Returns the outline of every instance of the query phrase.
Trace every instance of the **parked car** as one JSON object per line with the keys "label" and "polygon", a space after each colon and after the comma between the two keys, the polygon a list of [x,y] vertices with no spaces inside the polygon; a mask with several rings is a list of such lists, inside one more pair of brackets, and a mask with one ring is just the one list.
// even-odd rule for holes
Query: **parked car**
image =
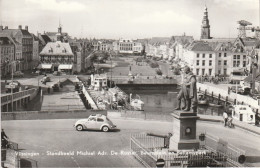
{"label": "parked car", "polygon": [[239,94],[246,95],[250,94],[250,92],[251,88],[246,86],[241,87],[243,86],[239,86],[235,87],[237,86],[232,86],[231,88],[232,92],[236,93],[236,89],[237,89],[237,93]]}
{"label": "parked car", "polygon": [[12,81],[14,82],[9,82],[5,85],[6,93],[11,93],[12,90],[14,92],[12,93],[19,92],[21,85],[18,81]]}
{"label": "parked car", "polygon": [[112,122],[112,121],[107,118],[107,116],[99,114],[94,114],[96,115],[91,115],[86,119],[81,119],[77,121],[74,125],[77,131],[88,130],[102,130],[103,132],[107,132],[116,128],[116,127]]}
{"label": "parked car", "polygon": [[42,83],[50,82],[50,77],[46,76],[44,76],[41,80]]}
{"label": "parked car", "polygon": [[25,74],[20,71],[15,71],[17,72],[14,72],[13,76],[16,77],[23,77],[24,75]]}

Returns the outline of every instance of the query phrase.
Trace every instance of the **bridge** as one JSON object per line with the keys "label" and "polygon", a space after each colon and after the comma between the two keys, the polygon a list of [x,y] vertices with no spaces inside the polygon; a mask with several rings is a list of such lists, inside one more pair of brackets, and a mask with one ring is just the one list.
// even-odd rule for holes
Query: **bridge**
{"label": "bridge", "polygon": [[34,88],[30,89],[18,92],[11,94],[1,95],[1,111],[3,112],[16,111],[18,106],[20,107],[21,105],[26,104],[32,99],[36,96],[38,89]]}

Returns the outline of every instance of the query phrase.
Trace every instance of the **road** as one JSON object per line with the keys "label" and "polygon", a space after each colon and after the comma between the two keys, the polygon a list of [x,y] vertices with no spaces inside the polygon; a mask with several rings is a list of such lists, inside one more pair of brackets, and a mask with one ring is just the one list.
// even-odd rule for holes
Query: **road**
{"label": "road", "polygon": [[[151,133],[166,134],[172,131],[173,126],[171,122],[149,121],[128,119],[111,119],[121,130],[106,133],[97,131],[89,131],[77,132],[72,126],[76,120],[75,119],[45,120],[28,120],[2,121],[2,126],[11,140],[18,143],[24,158],[29,158],[36,161],[39,167],[88,167],[92,166],[99,167],[138,167],[142,165],[130,155],[122,155],[116,156],[110,155],[111,151],[126,151],[124,152],[130,151],[130,137],[132,133],[153,132]],[[252,162],[260,157],[260,137],[239,129],[234,129],[224,128],[220,123],[209,123],[200,121],[197,123],[198,133],[206,131],[206,132],[222,138],[232,144],[246,151],[246,155],[250,157]],[[52,156],[47,154],[48,150],[50,154],[54,152],[75,152],[69,156]],[[86,156],[76,154],[81,151],[84,152],[95,152],[94,156],[90,155]],[[253,166],[260,166],[259,159],[257,163],[249,163]],[[104,152],[108,155],[98,155],[98,152]],[[31,154],[35,154],[39,156],[28,156]]]}

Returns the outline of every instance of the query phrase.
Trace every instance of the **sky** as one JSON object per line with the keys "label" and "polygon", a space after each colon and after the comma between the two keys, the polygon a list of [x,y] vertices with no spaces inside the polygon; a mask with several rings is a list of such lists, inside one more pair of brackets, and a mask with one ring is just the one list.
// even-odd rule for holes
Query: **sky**
{"label": "sky", "polygon": [[[238,32],[237,28],[238,26],[237,21],[242,20],[246,20],[252,23],[252,26],[259,26],[259,0],[0,0],[0,21],[2,25],[11,28],[18,28],[18,25],[28,26],[31,33],[56,32],[59,25],[59,19],[62,26],[63,32],[67,32],[71,37],[86,38],[103,38],[110,39],[129,38],[133,39],[140,38],[163,37],[169,37],[175,35],[182,35],[184,34],[194,36],[195,39],[199,39],[201,31],[201,26],[205,5],[207,6],[209,14],[209,20],[211,28],[211,36],[215,38],[226,38],[237,37]],[[249,35],[253,35],[251,32]]]}

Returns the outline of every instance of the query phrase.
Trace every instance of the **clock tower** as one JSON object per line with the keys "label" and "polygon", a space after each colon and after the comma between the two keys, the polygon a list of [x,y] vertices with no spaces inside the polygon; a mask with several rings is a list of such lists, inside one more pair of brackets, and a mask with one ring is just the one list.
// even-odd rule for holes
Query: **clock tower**
{"label": "clock tower", "polygon": [[208,14],[207,7],[205,6],[204,14],[202,22],[201,31],[201,37],[199,38],[204,39],[211,39],[210,34],[210,27],[209,23]]}

